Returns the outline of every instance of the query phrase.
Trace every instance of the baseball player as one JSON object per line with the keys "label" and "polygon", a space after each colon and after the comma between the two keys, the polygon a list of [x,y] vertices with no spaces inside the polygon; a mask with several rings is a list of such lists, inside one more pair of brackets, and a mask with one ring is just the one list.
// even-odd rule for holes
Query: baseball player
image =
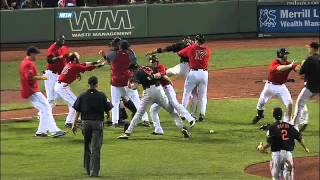
{"label": "baseball player", "polygon": [[294,126],[288,123],[282,121],[282,109],[278,107],[273,109],[273,117],[275,118],[276,122],[270,126],[267,132],[267,144],[263,144],[262,142],[258,145],[257,150],[263,153],[265,153],[268,148],[271,147],[272,154],[272,158],[270,162],[270,168],[273,180],[280,180],[281,176],[286,180],[294,180],[294,172],[293,157],[292,152],[294,149],[295,144],[294,140],[296,139],[302,146],[307,153],[310,150],[305,146],[303,137],[295,128]]}
{"label": "baseball player", "polygon": [[198,87],[198,91],[199,103],[200,114],[198,119],[201,123],[204,119],[206,111],[207,99],[208,72],[208,68],[211,55],[211,51],[208,47],[204,46],[205,41],[205,37],[202,35],[197,35],[195,39],[196,39],[195,43],[185,48],[178,52],[178,56],[189,58],[189,62],[190,70],[185,81],[182,102],[183,106],[187,108],[191,94],[192,90],[196,87]]}
{"label": "baseball player", "polygon": [[158,104],[166,110],[175,120],[176,126],[180,129],[183,134],[185,138],[189,138],[190,135],[179,116],[169,104],[168,100],[163,89],[160,85],[159,80],[162,78],[160,73],[154,73],[150,67],[141,67],[137,64],[130,64],[129,69],[135,76],[128,82],[129,88],[135,87],[137,82],[142,85],[144,90],[144,95],[142,98],[141,103],[128,128],[125,133],[118,137],[120,139],[128,139],[132,133],[135,127],[142,117],[145,112],[145,110],[149,107],[154,103]]}
{"label": "baseball player", "polygon": [[49,131],[53,137],[57,137],[65,135],[65,132],[58,128],[53,117],[51,108],[47,100],[43,94],[39,90],[38,80],[44,80],[48,79],[44,76],[39,76],[34,62],[36,61],[36,55],[41,52],[35,47],[29,47],[27,50],[27,56],[23,60],[20,65],[19,70],[20,76],[21,96],[22,98],[31,99],[31,102],[34,107],[39,110],[39,125],[37,130],[35,136],[44,137],[48,136],[47,131]]}
{"label": "baseball player", "polygon": [[73,105],[76,100],[76,96],[74,94],[71,90],[69,85],[78,78],[80,77],[80,73],[84,73],[86,71],[90,71],[96,68],[96,67],[100,67],[103,61],[92,62],[80,63],[79,64],[80,56],[77,52],[73,52],[75,53],[70,53],[67,58],[68,63],[66,64],[58,78],[58,82],[55,85],[55,91],[68,105],[69,111],[67,117],[66,116],[65,126],[71,128],[72,126],[73,120],[75,113],[75,109],[74,111]]}
{"label": "baseball player", "polygon": [[49,103],[52,107],[55,105],[55,101],[58,97],[54,90],[55,83],[57,82],[59,74],[60,74],[64,67],[66,63],[66,59],[69,53],[69,49],[65,44],[65,39],[63,35],[62,35],[57,38],[57,39],[55,43],[54,43],[48,48],[47,53],[47,69],[44,74],[48,79],[44,81],[46,93]]}
{"label": "baseball player", "polygon": [[252,124],[255,124],[264,117],[264,106],[268,100],[275,96],[280,99],[287,109],[287,112],[284,118],[284,122],[289,122],[289,118],[291,117],[292,109],[292,99],[290,93],[285,84],[287,82],[289,74],[292,70],[296,71],[298,67],[295,63],[287,60],[287,56],[289,53],[286,48],[281,48],[276,51],[277,58],[272,61],[269,67],[269,72],[268,79],[265,84],[263,91],[261,92],[259,100],[257,106],[257,115],[252,119]]}
{"label": "baseball player", "polygon": [[[134,53],[130,48],[128,41],[122,40],[118,43],[118,40],[119,39],[114,39],[114,41],[117,40],[117,42],[110,43],[115,46],[111,52],[106,56],[104,52],[101,49],[99,53],[107,62],[107,63],[111,65],[111,100],[114,107],[112,110],[112,126],[117,128],[119,119],[119,106],[121,97],[126,97],[130,98],[137,108],[140,104],[140,100],[138,92],[136,89],[130,89],[127,87],[127,83],[130,76],[130,72],[128,71],[128,67],[130,63],[136,63],[136,57]],[[143,121],[145,126],[150,126],[147,114],[144,114]],[[117,45],[118,44],[120,48],[118,50]]]}
{"label": "baseball player", "polygon": [[[150,52],[146,53],[146,55],[151,55],[159,53],[172,52],[176,53],[185,48],[193,44],[194,42],[191,38],[190,36],[185,36],[182,41],[172,44],[163,48],[158,48]],[[186,78],[190,70],[189,65],[189,58],[187,57],[181,57],[180,55],[180,63],[175,66],[171,68],[167,69],[166,73],[168,77],[179,75],[179,76],[183,76]],[[196,108],[198,99],[198,90],[196,87],[192,92],[192,103],[191,110],[193,114],[196,112]]]}
{"label": "baseball player", "polygon": [[[149,61],[151,65],[152,69],[154,73],[160,73],[162,77],[160,83],[161,84],[168,99],[169,103],[169,105],[173,107],[176,111],[177,112],[190,123],[190,127],[193,127],[195,124],[195,119],[191,115],[185,108],[183,105],[179,104],[179,103],[176,97],[176,93],[173,86],[171,81],[170,80],[166,75],[166,69],[165,65],[161,64],[159,64],[159,60],[158,56],[154,55],[150,55],[152,56],[149,56]],[[161,135],[163,134],[163,130],[160,124],[159,116],[158,114],[160,110],[160,106],[157,104],[153,104],[150,109],[150,111],[152,119],[155,129],[153,133],[153,134],[157,135]]]}
{"label": "baseball player", "polygon": [[320,89],[320,74],[319,76],[320,68],[319,43],[315,42],[311,42],[311,43],[307,45],[308,51],[309,51],[309,55],[306,59],[302,64],[299,73],[300,75],[304,75],[305,82],[305,86],[301,91],[297,99],[295,107],[295,111],[293,119],[293,121],[295,125],[300,131],[300,132],[304,131],[307,126],[308,122],[308,112],[306,107],[306,103],[313,97],[320,93]]}

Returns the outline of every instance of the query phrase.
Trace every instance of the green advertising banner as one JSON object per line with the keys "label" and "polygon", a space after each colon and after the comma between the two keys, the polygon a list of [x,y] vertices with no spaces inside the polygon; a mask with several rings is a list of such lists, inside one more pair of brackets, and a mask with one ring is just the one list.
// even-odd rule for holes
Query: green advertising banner
{"label": "green advertising banner", "polygon": [[129,38],[142,37],[146,35],[146,5],[133,5],[131,6],[115,6],[92,8],[72,8],[56,9],[55,14],[56,37],[61,34],[64,34],[67,40],[86,40],[105,39],[109,39],[118,36]]}

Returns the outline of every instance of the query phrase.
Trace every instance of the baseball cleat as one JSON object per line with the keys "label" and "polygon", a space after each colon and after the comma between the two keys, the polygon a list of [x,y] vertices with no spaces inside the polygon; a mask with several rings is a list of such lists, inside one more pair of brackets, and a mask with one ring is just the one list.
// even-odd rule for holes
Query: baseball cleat
{"label": "baseball cleat", "polygon": [[202,122],[204,119],[204,115],[202,114],[200,114],[198,120],[200,122]]}
{"label": "baseball cleat", "polygon": [[70,128],[72,127],[72,123],[65,123],[65,127]]}
{"label": "baseball cleat", "polygon": [[35,136],[36,137],[48,137],[48,134],[44,133],[38,133],[40,134],[36,133]]}
{"label": "baseball cleat", "polygon": [[191,128],[195,126],[196,122],[195,120],[191,121],[188,123],[190,124],[189,128]]}
{"label": "baseball cleat", "polygon": [[118,124],[116,123],[114,123],[110,126],[113,128],[117,128],[118,126]]}
{"label": "baseball cleat", "polygon": [[147,121],[143,121],[143,126],[146,127],[150,127],[150,123]]}
{"label": "baseball cleat", "polygon": [[263,118],[263,117],[257,115],[257,116],[254,117],[252,121],[252,124],[255,124]]}
{"label": "baseball cleat", "polygon": [[63,131],[58,131],[54,133],[50,136],[52,136],[54,138],[63,136],[67,133]]}
{"label": "baseball cleat", "polygon": [[130,135],[131,134],[122,133],[124,134],[122,134],[117,138],[120,139],[128,139]]}
{"label": "baseball cleat", "polygon": [[181,120],[184,121],[186,120],[186,118],[182,116],[180,116]]}
{"label": "baseball cleat", "polygon": [[163,135],[163,133],[153,132],[150,134],[155,135]]}
{"label": "baseball cleat", "polygon": [[190,134],[186,128],[183,128],[182,131],[181,131],[184,136],[184,138],[190,138]]}

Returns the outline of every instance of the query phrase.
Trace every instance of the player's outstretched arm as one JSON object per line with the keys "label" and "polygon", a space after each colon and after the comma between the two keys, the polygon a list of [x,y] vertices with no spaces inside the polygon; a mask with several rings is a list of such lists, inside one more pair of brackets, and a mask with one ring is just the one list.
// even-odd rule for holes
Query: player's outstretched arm
{"label": "player's outstretched arm", "polygon": [[293,61],[288,65],[281,65],[276,68],[276,70],[281,72],[286,71],[292,69],[294,69],[297,65],[294,64],[294,61]]}

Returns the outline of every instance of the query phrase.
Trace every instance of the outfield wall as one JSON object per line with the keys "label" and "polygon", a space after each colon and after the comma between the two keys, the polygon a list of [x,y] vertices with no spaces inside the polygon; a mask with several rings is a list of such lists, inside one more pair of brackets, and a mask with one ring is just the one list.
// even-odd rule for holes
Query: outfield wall
{"label": "outfield wall", "polygon": [[118,36],[129,38],[151,38],[177,36],[200,33],[213,35],[218,34],[256,33],[257,29],[256,18],[256,0],[229,0],[227,1],[188,3],[164,4],[148,4],[99,7],[93,7],[54,9],[47,9],[8,11],[0,11],[1,15],[1,39],[2,43],[19,43],[42,42],[51,41],[60,34],[64,34],[67,40],[94,40],[109,39]]}
{"label": "outfield wall", "polygon": [[[67,40],[76,42],[90,40],[90,41],[110,39],[116,36],[139,39],[144,38],[163,38],[180,36],[199,33],[216,36],[226,35],[231,36],[239,34],[252,34],[260,37],[271,36],[286,36],[291,35],[295,36],[318,35],[320,30],[319,5],[314,3],[304,4],[292,4],[298,1],[264,0],[225,0],[227,1],[202,2],[163,4],[145,4],[114,6],[96,7],[59,8],[47,9],[25,9],[12,11],[4,10],[0,10],[1,20],[1,43],[6,44],[42,42],[49,42],[54,40],[59,34],[64,34]],[[283,17],[283,11],[287,13],[288,17]]]}

